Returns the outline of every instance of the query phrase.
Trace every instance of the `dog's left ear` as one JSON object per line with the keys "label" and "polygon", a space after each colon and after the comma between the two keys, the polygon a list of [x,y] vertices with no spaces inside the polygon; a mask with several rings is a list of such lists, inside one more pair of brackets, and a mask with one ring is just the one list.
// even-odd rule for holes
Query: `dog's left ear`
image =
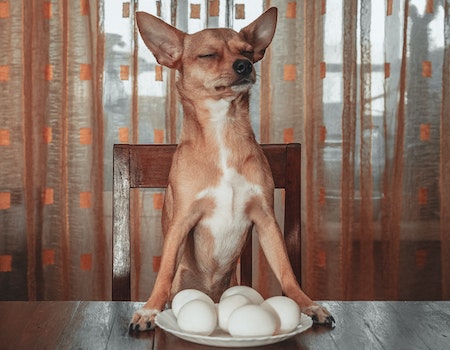
{"label": "dog's left ear", "polygon": [[265,51],[271,42],[275,33],[276,26],[277,22],[277,8],[273,7],[266,11],[254,21],[240,31],[239,34],[243,36],[245,40],[253,46],[254,50],[254,63],[262,59],[264,55]]}

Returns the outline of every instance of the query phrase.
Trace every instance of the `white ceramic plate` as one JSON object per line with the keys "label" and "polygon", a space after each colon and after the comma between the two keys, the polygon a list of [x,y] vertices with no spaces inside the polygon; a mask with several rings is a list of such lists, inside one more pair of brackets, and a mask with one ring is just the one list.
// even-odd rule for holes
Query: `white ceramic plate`
{"label": "white ceramic plate", "polygon": [[158,314],[155,321],[157,326],[171,334],[188,341],[204,345],[227,347],[251,347],[271,344],[283,341],[304,331],[311,327],[313,323],[311,318],[303,314],[302,315],[300,322],[296,329],[288,333],[271,336],[246,338],[236,338],[225,332],[217,328],[210,336],[204,336],[187,333],[181,330],[178,325],[175,317],[171,309],[168,309]]}

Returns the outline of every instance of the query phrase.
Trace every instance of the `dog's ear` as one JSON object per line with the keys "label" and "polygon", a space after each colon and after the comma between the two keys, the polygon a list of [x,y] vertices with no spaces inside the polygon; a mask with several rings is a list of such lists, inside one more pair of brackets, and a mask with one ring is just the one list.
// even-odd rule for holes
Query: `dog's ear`
{"label": "dog's ear", "polygon": [[183,47],[184,33],[154,16],[144,12],[136,12],[137,23],[142,39],[146,45],[154,55],[159,63],[170,68],[178,68],[180,58],[182,57]]}
{"label": "dog's ear", "polygon": [[241,29],[240,33],[246,41],[252,45],[254,49],[254,62],[256,62],[263,58],[266,49],[271,42],[275,33],[276,26],[277,22],[277,8],[271,7],[254,21],[242,29]]}

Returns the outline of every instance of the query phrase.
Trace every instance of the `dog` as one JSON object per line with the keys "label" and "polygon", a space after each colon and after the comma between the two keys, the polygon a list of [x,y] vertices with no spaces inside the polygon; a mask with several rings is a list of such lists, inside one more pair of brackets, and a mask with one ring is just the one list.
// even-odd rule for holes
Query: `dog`
{"label": "dog", "polygon": [[164,239],[160,268],[151,295],[143,307],[134,313],[130,325],[130,331],[141,331],[154,328],[156,316],[179,290],[193,288],[206,292],[216,303],[225,289],[237,284],[236,267],[250,227],[254,224],[263,251],[285,294],[297,302],[302,312],[310,316],[317,323],[331,325],[335,322],[333,317],[327,310],[311,300],[301,289],[297,282],[289,261],[281,232],[274,215],[273,204],[274,185],[269,165],[254,135],[249,118],[249,92],[256,79],[254,64],[261,60],[274,35],[277,21],[277,8],[270,8],[254,21],[238,32],[224,28],[203,30],[194,34],[187,34],[145,12],[136,12],[138,28],[145,44],[155,56],[159,64],[178,71],[177,87],[184,115],[181,137],[172,161],[162,214],[162,224]]}

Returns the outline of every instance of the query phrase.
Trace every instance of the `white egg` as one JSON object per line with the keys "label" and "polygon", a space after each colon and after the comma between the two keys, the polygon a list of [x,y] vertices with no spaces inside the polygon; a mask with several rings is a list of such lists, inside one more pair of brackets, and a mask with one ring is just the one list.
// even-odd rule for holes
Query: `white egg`
{"label": "white egg", "polygon": [[218,305],[218,319],[219,327],[224,331],[228,332],[228,323],[230,315],[238,308],[251,303],[250,299],[243,295],[239,294],[234,294],[222,299]]}
{"label": "white egg", "polygon": [[301,316],[301,312],[300,308],[297,303],[293,300],[287,297],[283,296],[275,296],[265,300],[260,306],[270,311],[275,313],[278,317],[280,321],[280,327],[277,333],[286,333],[290,332],[296,328],[300,322]]}
{"label": "white egg", "polygon": [[239,294],[244,296],[248,298],[254,304],[261,304],[264,300],[264,299],[259,292],[252,288],[247,286],[233,286],[224,291],[222,295],[220,300],[225,299],[225,298],[235,294]]}
{"label": "white egg", "polygon": [[171,308],[176,318],[180,310],[187,302],[198,299],[205,301],[214,305],[213,300],[206,294],[198,290],[194,289],[186,289],[177,293],[173,298]]}
{"label": "white egg", "polygon": [[229,333],[234,337],[256,337],[269,336],[274,334],[277,328],[278,324],[276,316],[271,312],[258,305],[252,304],[245,305],[235,310],[230,316],[228,326]]}
{"label": "white egg", "polygon": [[186,303],[179,311],[177,321],[178,325],[180,329],[191,334],[208,336],[213,332],[217,325],[217,315],[215,305],[203,300],[196,299]]}

